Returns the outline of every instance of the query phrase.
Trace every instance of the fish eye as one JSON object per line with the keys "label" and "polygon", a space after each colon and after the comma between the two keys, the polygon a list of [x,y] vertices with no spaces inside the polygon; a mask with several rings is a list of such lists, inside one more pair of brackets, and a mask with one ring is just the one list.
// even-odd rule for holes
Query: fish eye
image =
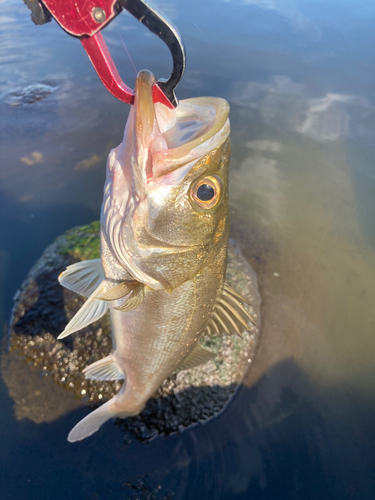
{"label": "fish eye", "polygon": [[197,198],[201,201],[210,201],[215,195],[215,191],[213,187],[209,184],[201,184],[198,188],[196,192],[196,194]]}
{"label": "fish eye", "polygon": [[221,197],[222,191],[222,183],[219,177],[215,176],[208,176],[204,178],[193,184],[191,192],[191,197],[195,205],[201,208],[208,209],[212,208],[217,205]]}

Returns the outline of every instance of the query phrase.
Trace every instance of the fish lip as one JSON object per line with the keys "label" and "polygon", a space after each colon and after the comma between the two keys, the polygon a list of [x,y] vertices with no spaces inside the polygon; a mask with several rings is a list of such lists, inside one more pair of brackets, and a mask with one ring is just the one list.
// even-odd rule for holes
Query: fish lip
{"label": "fish lip", "polygon": [[132,146],[133,151],[131,163],[133,194],[135,199],[141,200],[147,197],[147,179],[152,177],[152,158],[150,149],[150,145],[153,138],[160,135],[156,119],[152,88],[156,81],[154,75],[150,72],[146,70],[142,70],[137,76],[135,88],[135,101],[131,110]]}
{"label": "fish lip", "polygon": [[[193,123],[196,119],[201,125],[197,127],[198,135],[193,134],[190,140],[181,143],[173,147],[162,148],[152,152],[152,168],[153,180],[157,180],[165,175],[173,172],[185,166],[193,161],[197,161],[211,150],[212,150],[211,143],[216,137],[218,144],[214,147],[218,147],[229,135],[229,105],[227,101],[221,98],[209,97],[199,97],[181,101],[180,105],[176,109],[176,118],[175,125],[178,130],[178,123],[183,125],[186,121],[186,115],[190,116],[190,122]],[[204,144],[208,145],[207,151],[204,151]]]}
{"label": "fish lip", "polygon": [[[202,145],[209,142],[225,128],[229,113],[229,104],[224,99],[212,97],[201,97],[189,99],[180,102],[179,106],[173,111],[167,110],[165,106],[153,102],[152,88],[155,82],[155,77],[148,71],[144,70],[139,73],[136,83],[136,96],[133,108],[134,118],[135,155],[132,168],[133,185],[134,191],[140,200],[146,197],[149,191],[153,189],[152,181],[156,181],[165,175],[173,172],[204,155],[202,151]],[[188,123],[192,128],[192,134],[185,142],[184,137],[184,127]]]}

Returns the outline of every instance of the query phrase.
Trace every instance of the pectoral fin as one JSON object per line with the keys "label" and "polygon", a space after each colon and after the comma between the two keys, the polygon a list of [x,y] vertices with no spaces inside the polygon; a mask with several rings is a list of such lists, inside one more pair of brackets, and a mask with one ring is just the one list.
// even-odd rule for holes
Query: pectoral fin
{"label": "pectoral fin", "polygon": [[123,372],[119,366],[113,354],[93,363],[85,368],[82,373],[84,373],[86,379],[97,380],[122,380],[125,378]]}
{"label": "pectoral fin", "polygon": [[216,357],[215,353],[206,349],[200,345],[198,343],[193,350],[182,362],[178,367],[178,370],[185,370],[193,368],[202,364],[204,364]]}
{"label": "pectoral fin", "polygon": [[144,286],[142,283],[138,283],[133,289],[130,294],[126,300],[121,306],[116,307],[114,308],[123,312],[127,312],[131,310],[135,309],[141,305],[144,299]]}
{"label": "pectoral fin", "polygon": [[89,297],[103,280],[104,278],[104,273],[101,261],[101,259],[93,259],[91,260],[78,262],[67,267],[66,270],[61,273],[58,278],[61,285],[70,290],[84,296]]}
{"label": "pectoral fin", "polygon": [[84,304],[70,321],[63,331],[58,337],[58,339],[62,339],[79,330],[98,320],[107,312],[108,308],[108,303],[102,300],[97,298],[97,294],[101,295],[100,294],[102,289],[104,289],[104,284],[101,284],[90,296]]}
{"label": "pectoral fin", "polygon": [[103,300],[110,301],[118,300],[124,297],[130,293],[138,283],[136,282],[128,282],[124,281],[115,286],[102,294],[99,298]]}

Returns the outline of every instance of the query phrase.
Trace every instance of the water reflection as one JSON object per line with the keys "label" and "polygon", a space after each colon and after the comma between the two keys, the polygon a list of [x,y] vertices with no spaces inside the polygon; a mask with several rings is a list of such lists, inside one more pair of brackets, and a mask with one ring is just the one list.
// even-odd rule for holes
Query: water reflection
{"label": "water reflection", "polygon": [[268,11],[274,11],[280,14],[284,17],[289,20],[289,21],[295,30],[302,31],[313,41],[318,41],[321,36],[321,32],[318,26],[310,19],[301,13],[301,5],[295,0],[224,0],[225,2],[238,3],[247,6],[255,6]]}
{"label": "water reflection", "polygon": [[[279,168],[277,159],[260,156],[255,153],[244,160],[241,164],[239,169],[232,178],[235,185],[235,193],[232,205],[236,207],[237,205],[235,201],[239,199],[243,200],[246,195],[251,198],[251,202],[253,214],[257,216],[259,224],[265,227],[272,221],[274,223],[282,222],[285,216],[285,206],[283,190],[283,175]],[[258,194],[262,192],[261,196]]]}
{"label": "water reflection", "polygon": [[345,136],[363,136],[366,132],[363,128],[362,120],[372,111],[372,107],[366,99],[357,96],[327,93],[324,97],[312,99],[308,100],[308,108],[305,114],[305,119],[301,125],[297,126],[296,131],[306,135],[318,141],[333,141]]}
{"label": "water reflection", "polygon": [[368,130],[364,126],[363,121],[371,117],[374,121],[374,109],[367,99],[360,96],[328,93],[321,97],[313,98],[309,97],[307,88],[283,75],[273,76],[269,83],[249,82],[235,82],[232,92],[232,100],[241,108],[240,113],[246,114],[248,108],[258,111],[265,123],[272,126],[279,126],[305,135],[317,141],[334,141],[344,136],[361,137],[373,134],[372,129]]}

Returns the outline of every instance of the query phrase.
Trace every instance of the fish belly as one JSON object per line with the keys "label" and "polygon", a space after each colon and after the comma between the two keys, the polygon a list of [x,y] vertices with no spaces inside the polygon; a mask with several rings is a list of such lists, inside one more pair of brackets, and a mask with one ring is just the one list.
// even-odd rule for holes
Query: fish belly
{"label": "fish belly", "polygon": [[115,356],[125,375],[125,385],[116,398],[115,404],[118,414],[139,413],[144,407],[148,399],[153,395],[163,382],[182,362],[194,348],[208,321],[223,287],[225,270],[225,264],[221,265],[219,258],[212,266],[208,267],[193,280],[187,281],[171,293],[163,290],[146,290],[144,302],[137,309],[125,313],[112,308],[111,313],[112,332],[114,336]]}

